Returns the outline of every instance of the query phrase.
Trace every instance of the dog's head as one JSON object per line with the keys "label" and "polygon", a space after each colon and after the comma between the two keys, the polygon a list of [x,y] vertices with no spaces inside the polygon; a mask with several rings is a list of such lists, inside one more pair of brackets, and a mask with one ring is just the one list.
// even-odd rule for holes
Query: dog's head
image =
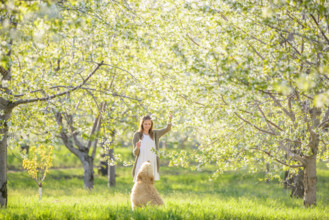
{"label": "dog's head", "polygon": [[147,183],[154,183],[154,179],[153,168],[149,161],[147,161],[143,163],[137,175],[137,181],[141,181]]}

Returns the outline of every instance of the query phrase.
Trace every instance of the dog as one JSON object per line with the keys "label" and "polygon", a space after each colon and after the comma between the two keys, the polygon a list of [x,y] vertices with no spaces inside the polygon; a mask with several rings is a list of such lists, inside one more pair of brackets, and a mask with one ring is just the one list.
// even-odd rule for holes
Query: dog
{"label": "dog", "polygon": [[159,194],[154,186],[154,177],[153,170],[152,166],[149,161],[143,163],[137,175],[136,181],[132,189],[131,198],[132,210],[133,210],[137,207],[142,207],[148,205],[148,204],[153,205],[162,205],[164,204]]}

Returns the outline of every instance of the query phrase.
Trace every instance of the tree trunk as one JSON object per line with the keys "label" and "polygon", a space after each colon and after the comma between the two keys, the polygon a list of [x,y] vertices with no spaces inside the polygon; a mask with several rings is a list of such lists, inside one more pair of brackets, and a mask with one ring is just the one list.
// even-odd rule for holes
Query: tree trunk
{"label": "tree trunk", "polygon": [[42,186],[39,186],[39,202],[41,202],[42,196]]}
{"label": "tree trunk", "polygon": [[304,176],[304,171],[301,169],[299,169],[297,174],[293,174],[289,171],[291,170],[285,171],[284,180],[284,188],[287,189],[291,189],[291,192],[290,197],[301,198],[303,198],[304,194],[304,186],[303,182]]}
{"label": "tree trunk", "polygon": [[313,108],[308,111],[311,115],[311,119],[313,123],[312,128],[309,127],[310,133],[311,134],[310,138],[310,142],[308,147],[310,148],[312,155],[310,156],[305,156],[305,160],[306,160],[304,168],[304,205],[307,207],[311,206],[316,205],[316,185],[317,181],[316,168],[316,158],[318,150],[318,148],[320,140],[319,134],[315,133],[312,129],[314,129],[318,127],[320,123],[320,120],[321,110],[317,108]]}
{"label": "tree trunk", "polygon": [[266,163],[266,176],[265,174],[266,178],[266,181],[264,182],[269,183],[269,178],[267,178],[267,174],[268,174],[270,170],[269,165],[269,163]]}
{"label": "tree trunk", "polygon": [[[3,111],[3,114],[0,113],[0,207],[2,207],[6,208],[7,206],[8,199],[7,188],[7,147],[8,127],[7,122],[11,115],[12,109],[4,108],[3,102],[1,102],[0,105],[0,111],[2,111]],[[3,101],[5,100],[0,100]]]}
{"label": "tree trunk", "polygon": [[[106,158],[105,161],[100,161],[100,163],[98,167],[98,174],[104,176],[108,175],[108,164]],[[102,160],[106,155],[104,154],[105,155],[101,155]]]}
{"label": "tree trunk", "polygon": [[108,187],[115,187],[116,185],[115,169],[115,165],[111,166],[109,162],[112,160],[114,160],[114,149],[112,148],[113,149],[109,149],[109,153],[108,157],[109,155],[108,164]]}
{"label": "tree trunk", "polygon": [[106,147],[105,149],[104,143],[105,142],[103,142],[100,147],[102,148],[103,152],[101,155],[101,159],[98,167],[98,174],[103,176],[107,176],[108,174],[108,160],[107,155],[108,157],[108,151]]}
{"label": "tree trunk", "polygon": [[306,159],[307,162],[305,167],[304,170],[304,205],[307,207],[314,205],[316,205],[316,184],[317,180],[316,171],[316,155],[314,155],[307,158]]}
{"label": "tree trunk", "polygon": [[284,181],[283,179],[284,185],[284,189],[288,189],[288,188],[291,183],[290,182],[290,177],[289,179],[290,174],[289,176],[290,171],[288,169],[286,172],[285,170],[284,177]]}
{"label": "tree trunk", "polygon": [[303,198],[304,194],[304,186],[303,182],[304,176],[304,171],[301,169],[299,169],[297,174],[298,175],[294,174],[290,177],[292,181],[291,188],[292,190],[290,196],[292,197],[299,198]]}
{"label": "tree trunk", "polygon": [[84,186],[85,188],[90,190],[93,189],[94,183],[94,178],[93,163],[93,159],[92,157],[88,155],[88,153],[81,157],[80,158],[80,159],[83,165],[84,171]]}
{"label": "tree trunk", "polygon": [[[3,139],[6,139],[6,137],[2,137],[2,139],[0,143],[0,206],[6,208],[7,204],[7,161],[7,141]],[[3,131],[6,129],[1,129],[1,133],[0,135],[2,135],[6,136],[6,135],[7,132]]]}

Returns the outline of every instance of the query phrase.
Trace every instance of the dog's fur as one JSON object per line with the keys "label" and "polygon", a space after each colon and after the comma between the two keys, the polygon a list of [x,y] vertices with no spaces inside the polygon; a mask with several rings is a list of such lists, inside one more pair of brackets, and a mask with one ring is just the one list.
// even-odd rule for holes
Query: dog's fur
{"label": "dog's fur", "polygon": [[132,209],[134,210],[136,207],[140,207],[144,206],[148,204],[155,205],[162,205],[164,204],[159,194],[154,186],[154,179],[153,170],[152,166],[149,161],[143,163],[137,175],[136,181],[132,189],[131,198]]}

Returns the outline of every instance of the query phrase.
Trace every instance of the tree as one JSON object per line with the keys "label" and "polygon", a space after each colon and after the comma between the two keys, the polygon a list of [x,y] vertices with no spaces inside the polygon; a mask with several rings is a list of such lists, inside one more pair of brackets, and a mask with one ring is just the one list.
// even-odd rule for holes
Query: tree
{"label": "tree", "polygon": [[[59,18],[59,11],[55,4],[46,1],[42,2],[27,2],[15,1],[13,4],[6,1],[0,1],[1,42],[7,42],[1,49],[0,67],[1,77],[0,120],[0,207],[6,207],[7,203],[7,177],[6,172],[7,142],[8,134],[11,124],[11,118],[13,110],[20,105],[32,103],[41,103],[70,93],[82,87],[97,71],[103,65],[103,61],[96,64],[86,63],[83,75],[85,75],[81,81],[72,70],[74,66],[72,62],[63,62],[64,58],[59,59],[60,55],[65,51],[65,45],[58,46],[62,37],[58,33],[67,27],[69,24],[63,24]],[[76,79],[76,83],[71,84],[69,79]],[[55,61],[58,65],[54,66]]]}
{"label": "tree", "polygon": [[[218,167],[217,173],[230,169],[236,169],[248,165],[254,170],[264,167],[266,162],[276,162],[285,167],[304,169],[304,206],[316,205],[316,161],[329,156],[324,146],[329,137],[325,129],[328,125],[329,109],[327,103],[329,91],[327,74],[328,56],[327,50],[329,43],[325,30],[328,24],[328,12],[324,9],[329,5],[324,1],[283,1],[275,3],[271,1],[256,2],[252,1],[222,1],[220,2],[198,2],[188,3],[176,9],[178,19],[170,25],[179,27],[176,33],[185,41],[174,41],[171,48],[177,57],[170,62],[175,64],[183,83],[192,78],[188,84],[175,85],[171,87],[174,102],[185,101],[192,115],[191,124],[200,128],[209,129],[208,137],[203,139],[203,145],[199,147],[198,162],[203,163],[215,162]],[[282,170],[281,166],[273,165],[278,170]]]}
{"label": "tree", "polygon": [[[176,128],[197,127],[196,135],[201,131],[206,135],[201,138],[202,143],[195,155],[199,165],[216,162],[217,174],[227,169],[237,169],[248,165],[253,172],[269,162],[272,170],[282,170],[282,166],[304,169],[304,205],[316,204],[316,160],[329,158],[325,144],[328,140],[329,94],[327,69],[328,61],[328,39],[327,35],[328,15],[326,1],[229,1],[223,0],[190,2],[180,1],[156,2],[144,2],[60,1],[55,4],[34,2],[18,2],[14,6],[18,9],[6,8],[5,2],[0,5],[7,10],[1,11],[2,32],[0,40],[8,42],[1,52],[2,79],[1,116],[3,128],[0,156],[5,154],[8,130],[10,115],[15,106],[32,102],[36,104],[81,88],[86,92],[100,90],[122,99],[126,96],[135,100],[124,106],[122,111],[129,109],[127,115],[140,115],[145,112],[154,112],[153,117],[157,119],[168,111],[174,111],[178,122],[180,113],[186,121]],[[5,159],[1,158],[0,187],[5,186],[4,168]],[[120,79],[108,77],[107,71],[119,71]],[[118,82],[119,90],[108,90],[112,82]],[[95,98],[100,102],[106,101],[104,93]],[[78,100],[73,97],[64,101],[77,104]],[[74,113],[74,105],[69,105],[70,112]],[[89,78],[97,71],[96,77]],[[273,171],[268,175],[277,176]],[[281,165],[273,165],[273,160]],[[1,188],[5,196],[6,188]],[[183,150],[181,156],[187,157]],[[100,66],[107,67],[98,71]],[[141,107],[140,100],[145,101]],[[4,205],[6,199],[0,201]]]}
{"label": "tree", "polygon": [[[114,154],[114,149],[112,145],[112,147],[108,146],[106,150],[108,154],[107,156],[108,158],[106,162],[107,162],[107,167],[108,183],[108,187],[115,187],[116,185],[116,178],[115,174],[116,174],[115,170],[115,166],[114,161],[115,161]],[[115,135],[115,131],[112,131],[111,134],[111,143],[113,143]]]}
{"label": "tree", "polygon": [[44,181],[48,172],[49,172],[49,168],[52,167],[52,158],[53,148],[52,146],[48,147],[46,147],[42,145],[41,145],[36,148],[34,145],[31,149],[31,153],[32,155],[27,156],[23,161],[23,167],[28,170],[28,174],[31,176],[38,186],[39,188],[39,202],[41,202],[42,196],[42,184]]}
{"label": "tree", "polygon": [[[94,173],[93,168],[96,152],[99,133],[101,127],[102,115],[106,108],[106,104],[105,102],[101,104],[100,110],[95,118],[88,141],[87,143],[83,143],[78,137],[79,133],[73,124],[74,122],[72,114],[65,113],[59,112],[55,112],[56,116],[56,120],[60,128],[60,136],[64,144],[74,155],[78,157],[83,165],[84,171],[84,186],[88,189],[92,189],[94,184]],[[65,118],[68,129],[67,130],[65,124],[64,126],[63,118]],[[89,153],[92,147],[91,156]],[[66,132],[70,129],[70,133]]]}
{"label": "tree", "polygon": [[[126,89],[131,94],[137,96],[142,86],[138,78],[129,69],[135,72],[144,72],[143,65],[144,57],[137,54],[146,52],[148,43],[143,37],[144,32],[137,32],[140,22],[138,17],[121,3],[115,2],[99,2],[87,1],[16,1],[12,2],[4,1],[0,2],[1,42],[7,42],[1,47],[0,60],[1,79],[0,116],[1,121],[0,164],[0,206],[7,206],[7,188],[6,163],[8,131],[15,132],[14,128],[18,128],[15,123],[20,124],[20,119],[13,119],[14,114],[22,115],[18,110],[26,108],[24,104],[34,103],[34,111],[43,109],[46,114],[50,111],[41,102],[51,105],[51,100],[85,87],[95,73],[99,72],[95,80],[87,90],[99,90],[108,86],[114,81],[108,78],[107,72],[117,70],[129,85]],[[122,94],[112,90],[107,92],[122,99]],[[107,66],[106,70],[99,71],[101,66]],[[131,65],[139,59],[138,65]]]}

